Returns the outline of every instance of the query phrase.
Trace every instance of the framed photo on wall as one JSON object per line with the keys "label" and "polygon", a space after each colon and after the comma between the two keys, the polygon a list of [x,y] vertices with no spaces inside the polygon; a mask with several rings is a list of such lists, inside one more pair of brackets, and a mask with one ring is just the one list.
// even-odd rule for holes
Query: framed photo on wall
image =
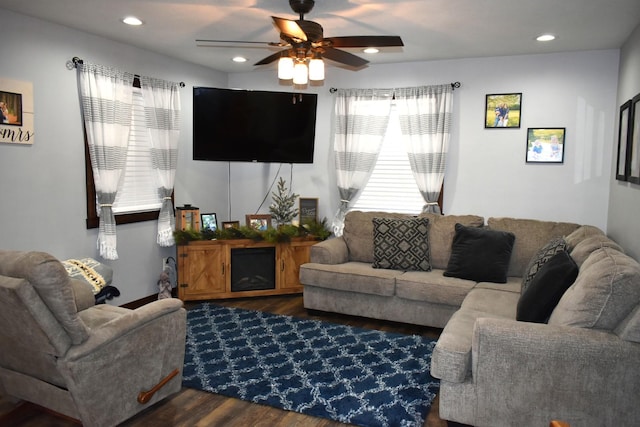
{"label": "framed photo on wall", "polygon": [[565,147],[565,134],[566,128],[528,128],[526,146],[526,163],[563,163]]}
{"label": "framed photo on wall", "polygon": [[640,184],[640,114],[640,93],[632,99],[630,110],[629,137],[629,142],[627,148],[627,156],[629,156],[628,174],[627,179],[630,183]]}
{"label": "framed photo on wall", "polygon": [[261,231],[265,231],[271,227],[271,214],[246,214],[246,226]]}
{"label": "framed photo on wall", "polygon": [[618,143],[618,151],[616,173],[616,180],[627,181],[630,170],[630,162],[629,150],[631,139],[631,126],[632,122],[631,117],[632,100],[627,100],[620,108]]}
{"label": "framed photo on wall", "polygon": [[512,128],[520,128],[521,118],[522,93],[509,93],[505,94],[487,94],[485,102],[485,120],[484,127],[493,129]]}

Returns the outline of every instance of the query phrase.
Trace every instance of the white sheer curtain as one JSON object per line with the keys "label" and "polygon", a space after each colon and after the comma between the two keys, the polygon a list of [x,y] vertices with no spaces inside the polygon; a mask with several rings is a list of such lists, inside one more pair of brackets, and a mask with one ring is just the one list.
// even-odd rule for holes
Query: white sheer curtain
{"label": "white sheer curtain", "polygon": [[178,143],[180,131],[180,95],[177,83],[170,82],[141,75],[140,79],[145,108],[145,117],[151,145],[152,168],[156,171],[159,185],[158,192],[163,201],[158,220],[157,243],[161,246],[170,246],[174,245],[173,231],[175,227],[175,219],[171,196],[174,186],[177,163]]}
{"label": "white sheer curtain", "polygon": [[125,165],[131,122],[133,74],[100,65],[81,63],[77,64],[82,110],[93,173],[100,219],[97,246],[101,257],[111,260],[118,259],[115,218],[112,209],[121,175]]}
{"label": "white sheer curtain", "polygon": [[410,164],[418,187],[425,201],[423,212],[441,213],[437,202],[443,182],[450,137],[450,128],[453,98],[453,89],[451,84],[395,89],[395,95],[403,138],[409,157]]}
{"label": "white sheer curtain", "polygon": [[388,125],[392,99],[392,91],[384,89],[338,89],[336,97],[334,115],[334,154],[337,178],[337,184],[341,202],[332,224],[334,235],[341,236],[344,225],[344,217],[349,207],[349,203],[366,184],[373,169]]}

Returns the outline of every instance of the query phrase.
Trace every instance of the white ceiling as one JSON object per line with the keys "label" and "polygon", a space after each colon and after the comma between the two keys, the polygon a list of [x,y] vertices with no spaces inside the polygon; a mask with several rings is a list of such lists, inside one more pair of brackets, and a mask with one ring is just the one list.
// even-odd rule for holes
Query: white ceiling
{"label": "white ceiling", "polygon": [[[640,22],[640,0],[375,0],[317,0],[314,9],[304,18],[322,24],[325,37],[363,35],[400,35],[406,45],[402,48],[386,48],[376,55],[366,55],[354,49],[347,50],[362,56],[374,63],[386,63],[602,49],[619,48]],[[198,47],[194,39],[215,39],[272,42],[278,42],[278,33],[271,21],[271,15],[289,19],[298,19],[285,0],[0,0],[0,7],[77,29],[226,72],[242,72],[257,69],[252,64],[274,52],[273,48],[231,44],[221,47]],[[119,21],[126,15],[136,15],[146,23],[139,27],[129,27]],[[558,35],[555,41],[544,43],[534,41],[537,35],[548,32]],[[249,59],[246,64],[235,64],[230,58],[241,54]]]}

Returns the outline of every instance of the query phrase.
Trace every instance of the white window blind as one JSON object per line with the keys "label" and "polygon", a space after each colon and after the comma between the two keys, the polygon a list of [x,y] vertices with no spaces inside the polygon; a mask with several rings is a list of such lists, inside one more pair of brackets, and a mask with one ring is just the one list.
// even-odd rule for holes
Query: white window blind
{"label": "white window blind", "polygon": [[419,191],[411,170],[407,154],[400,137],[401,133],[398,114],[394,105],[391,111],[389,123],[376,164],[369,180],[356,202],[352,205],[351,210],[372,211],[390,211],[411,214],[419,214],[425,202]]}
{"label": "white window blind", "polygon": [[116,214],[132,213],[159,210],[162,204],[162,200],[158,193],[158,185],[156,173],[152,168],[151,153],[151,147],[145,121],[144,104],[141,89],[134,87],[133,96],[132,121],[125,169],[122,175],[114,204],[112,210]]}

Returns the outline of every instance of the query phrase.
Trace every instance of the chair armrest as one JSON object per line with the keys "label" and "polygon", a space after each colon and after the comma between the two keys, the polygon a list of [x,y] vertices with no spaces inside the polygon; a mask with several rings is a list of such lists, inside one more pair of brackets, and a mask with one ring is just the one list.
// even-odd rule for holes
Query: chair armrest
{"label": "chair armrest", "polygon": [[349,256],[348,248],[344,239],[340,236],[320,242],[312,246],[310,252],[310,263],[329,264],[340,264],[348,262],[348,254]]}
{"label": "chair armrest", "polygon": [[574,417],[566,420],[579,426],[579,417],[593,416],[592,420],[610,420],[603,425],[620,425],[620,414],[638,415],[637,388],[640,383],[640,344],[623,340],[613,333],[598,330],[556,326],[501,319],[479,318],[474,325],[472,349],[472,378],[475,388],[479,425],[482,421],[508,416],[513,425],[521,425],[538,421],[529,418],[557,413],[560,418],[569,413]]}
{"label": "chair armrest", "polygon": [[[130,311],[91,330],[88,340],[69,349],[66,355],[56,362],[76,405],[82,420],[93,420],[92,425],[116,425],[138,412],[141,405],[151,405],[169,395],[177,392],[181,388],[185,349],[186,325],[186,312],[179,299],[162,299]],[[148,399],[139,400],[140,393],[156,390],[161,382],[162,387]],[[180,373],[172,374],[177,369]]]}
{"label": "chair armrest", "polygon": [[[124,339],[130,339],[130,335],[143,326],[164,316],[174,315],[178,316],[177,322],[186,323],[186,311],[182,309],[183,304],[181,300],[173,298],[169,298],[152,302],[129,312],[110,321],[105,323],[97,328],[91,330],[89,338],[83,343],[75,346],[70,349],[64,358],[68,361],[73,361],[81,359],[87,355],[100,350],[115,340]],[[183,318],[181,322],[179,318]]]}

